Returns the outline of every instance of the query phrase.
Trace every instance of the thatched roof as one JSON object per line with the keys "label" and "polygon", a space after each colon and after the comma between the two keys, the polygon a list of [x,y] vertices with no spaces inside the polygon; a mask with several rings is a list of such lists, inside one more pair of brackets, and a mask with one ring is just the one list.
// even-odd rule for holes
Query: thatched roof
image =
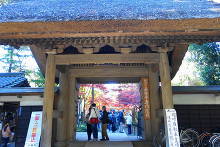
{"label": "thatched roof", "polygon": [[0,6],[0,22],[22,22],[45,21],[60,21],[83,20],[117,20],[134,19],[138,20],[159,19],[177,19],[200,18],[207,18],[220,17],[220,5],[218,1],[208,0],[110,0],[47,0],[13,0],[15,2]]}
{"label": "thatched roof", "polygon": [[[39,65],[42,71],[45,71],[46,56],[39,51],[45,48],[50,48],[52,43],[56,48],[56,45],[64,45],[69,44],[75,46],[78,39],[82,42],[97,40],[103,41],[103,37],[108,43],[108,38],[113,38],[109,40],[116,38],[123,38],[129,42],[129,37],[136,38],[134,42],[140,41],[138,37],[143,38],[141,43],[149,44],[153,42],[159,45],[166,43],[172,45],[173,44],[175,48],[170,59],[172,70],[172,77],[176,73],[187,49],[187,45],[193,42],[200,43],[216,41],[220,40],[219,31],[220,33],[220,5],[217,0],[131,0],[47,0],[14,0],[14,2],[0,6],[0,44],[8,44],[16,46],[25,45],[31,46]],[[141,45],[136,43],[130,45]]]}

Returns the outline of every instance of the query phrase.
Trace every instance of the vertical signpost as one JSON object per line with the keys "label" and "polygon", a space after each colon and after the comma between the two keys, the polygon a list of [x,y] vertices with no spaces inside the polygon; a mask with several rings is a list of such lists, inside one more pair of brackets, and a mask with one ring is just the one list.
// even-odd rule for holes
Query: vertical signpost
{"label": "vertical signpost", "polygon": [[41,133],[42,119],[42,112],[38,111],[40,112],[32,112],[31,118],[30,121],[27,135],[25,143],[25,146],[23,147],[39,147]]}
{"label": "vertical signpost", "polygon": [[150,120],[150,107],[149,92],[149,87],[148,89],[149,85],[149,82],[147,78],[142,78],[141,81],[142,81],[143,95],[143,101],[142,99],[143,103],[144,117],[145,120]]}
{"label": "vertical signpost", "polygon": [[165,127],[166,137],[167,135],[166,140],[166,147],[180,147],[180,141],[178,127],[177,117],[175,109],[166,109],[165,108],[164,113],[165,118],[164,119],[165,123]]}

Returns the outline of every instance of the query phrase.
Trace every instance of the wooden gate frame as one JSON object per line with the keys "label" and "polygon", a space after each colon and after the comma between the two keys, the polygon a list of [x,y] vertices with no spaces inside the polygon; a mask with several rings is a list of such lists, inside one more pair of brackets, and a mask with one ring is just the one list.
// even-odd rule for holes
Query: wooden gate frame
{"label": "wooden gate frame", "polygon": [[[79,55],[75,54],[69,55],[60,55],[48,54],[46,68],[46,78],[44,98],[43,113],[43,121],[41,145],[49,147],[51,146],[52,138],[53,134],[52,133],[53,117],[56,116],[57,118],[57,125],[56,132],[57,130],[56,142],[55,146],[67,146],[74,141],[75,137],[73,133],[76,128],[76,119],[74,118],[76,114],[75,107],[75,101],[77,100],[72,98],[76,97],[76,78],[81,77],[149,77],[149,81],[151,113],[151,119],[152,123],[150,131],[145,135],[147,140],[152,140],[152,136],[158,133],[160,119],[158,118],[157,111],[162,108],[160,104],[161,100],[159,96],[159,90],[158,71],[160,71],[161,83],[162,100],[163,108],[173,108],[173,104],[172,95],[170,75],[167,53],[168,49],[167,50],[163,49],[161,52],[157,53],[127,54],[125,55],[121,54],[109,55],[97,55],[93,54],[87,55]],[[111,63],[135,63],[148,64],[148,70],[144,72],[143,68],[111,68],[76,69],[78,68],[70,69],[72,64],[90,64],[92,63],[100,64]],[[57,110],[54,110],[54,95],[55,75],[55,71],[57,65],[65,65],[65,69],[61,71],[60,76],[60,96],[57,101]],[[63,126],[68,126],[65,130]]]}

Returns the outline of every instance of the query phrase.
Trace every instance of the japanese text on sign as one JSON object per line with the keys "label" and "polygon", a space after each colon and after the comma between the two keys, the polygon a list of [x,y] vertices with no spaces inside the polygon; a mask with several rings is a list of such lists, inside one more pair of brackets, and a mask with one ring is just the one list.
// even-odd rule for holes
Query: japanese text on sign
{"label": "japanese text on sign", "polygon": [[165,112],[165,129],[167,138],[166,143],[168,147],[180,147],[180,141],[178,127],[177,117],[175,109],[165,109],[164,114]]}
{"label": "japanese text on sign", "polygon": [[27,135],[25,143],[25,147],[39,147],[40,138],[41,134],[42,116],[42,112],[32,112],[31,118],[30,121]]}

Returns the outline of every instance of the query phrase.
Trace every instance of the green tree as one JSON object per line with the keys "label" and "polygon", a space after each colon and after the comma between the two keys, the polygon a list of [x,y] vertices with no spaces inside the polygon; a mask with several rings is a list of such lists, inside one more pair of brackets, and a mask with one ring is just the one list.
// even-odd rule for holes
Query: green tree
{"label": "green tree", "polygon": [[196,68],[198,69],[201,79],[204,83],[206,85],[220,85],[220,48],[219,43],[213,42],[215,43],[207,43],[202,45],[192,44],[189,46],[189,50],[191,53],[192,54],[191,59],[193,61],[196,63]]}
{"label": "green tree", "polygon": [[32,83],[33,83],[35,87],[44,87],[45,83],[45,79],[39,68],[35,69],[35,71],[31,70],[26,70],[25,72],[28,77],[28,78],[31,84]]}
{"label": "green tree", "polygon": [[25,75],[28,80],[30,84],[36,87],[43,87],[44,85],[44,78],[38,67],[34,69],[29,69],[30,66],[27,66],[27,61],[34,57],[33,56],[31,52],[29,47],[25,46],[20,47],[19,49],[15,49],[14,47],[8,46],[2,46],[0,47],[4,49],[1,51],[5,53],[4,54],[2,58],[0,58],[1,67],[2,67],[5,72],[25,72]]}
{"label": "green tree", "polygon": [[0,60],[1,63],[2,61],[2,67],[3,67],[5,71],[10,72],[23,72],[26,67],[24,60],[24,59],[33,55],[29,54],[31,53],[23,52],[28,50],[28,48],[24,47],[19,48],[21,49],[15,49],[14,47],[8,46],[3,46],[4,51],[6,52]]}

